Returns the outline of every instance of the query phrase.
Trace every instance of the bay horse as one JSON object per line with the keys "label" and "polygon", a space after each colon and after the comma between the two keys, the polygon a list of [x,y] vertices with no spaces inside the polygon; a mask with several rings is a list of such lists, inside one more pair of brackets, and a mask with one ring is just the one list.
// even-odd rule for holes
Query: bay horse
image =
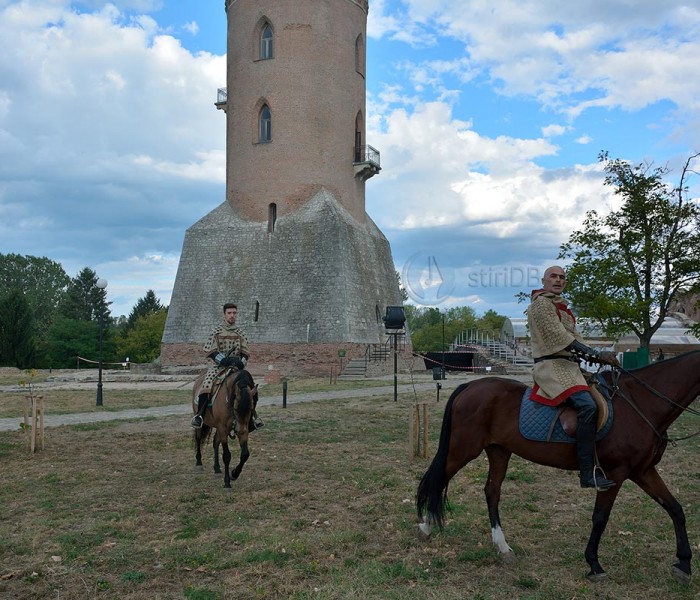
{"label": "bay horse", "polygon": [[[249,372],[245,370],[238,371],[229,369],[220,385],[214,389],[211,408],[207,408],[203,418],[202,428],[195,430],[193,435],[196,449],[196,466],[202,466],[201,453],[201,446],[214,430],[213,448],[214,452],[214,473],[221,473],[219,458],[219,446],[222,446],[222,457],[224,465],[224,487],[231,488],[231,480],[237,479],[250,455],[248,445],[249,425],[257,399],[257,386]],[[229,433],[233,432],[239,443],[240,453],[238,465],[230,472],[231,453],[228,446]],[[193,386],[192,409],[196,414],[198,393],[206,372],[198,377]]]}
{"label": "bay horse", "polygon": [[[624,481],[628,479],[636,484],[668,513],[675,529],[677,562],[673,567],[673,573],[680,582],[689,582],[691,574],[691,549],[688,539],[683,508],[670,492],[656,468],[668,444],[667,428],[686,410],[698,414],[690,405],[700,394],[700,349],[638,369],[603,372],[605,383],[613,397],[614,421],[607,435],[597,442],[597,455],[606,476],[617,484],[613,489],[597,492],[592,518],[592,528],[585,551],[585,558],[590,568],[587,578],[592,581],[602,580],[607,576],[599,561],[598,548],[616,498]],[[443,528],[447,501],[448,484],[458,471],[485,451],[489,466],[488,477],[484,488],[493,541],[500,556],[507,559],[515,555],[504,537],[499,514],[501,488],[512,453],[534,463],[566,470],[578,470],[575,444],[529,441],[519,431],[520,404],[527,386],[515,380],[504,378],[483,378],[458,386],[446,404],[437,452],[419,484],[415,498],[421,534],[429,537],[433,525]]]}

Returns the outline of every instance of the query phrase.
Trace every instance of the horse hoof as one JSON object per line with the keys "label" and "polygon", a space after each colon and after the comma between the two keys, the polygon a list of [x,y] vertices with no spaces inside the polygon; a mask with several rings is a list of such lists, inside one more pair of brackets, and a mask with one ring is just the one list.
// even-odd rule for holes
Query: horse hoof
{"label": "horse hoof", "polygon": [[424,539],[430,538],[431,534],[431,527],[427,524],[423,522],[421,522],[418,526],[419,532],[419,536]]}
{"label": "horse hoof", "polygon": [[586,576],[587,580],[594,583],[601,582],[605,581],[607,578],[607,573],[604,572],[598,573],[589,572]]}
{"label": "horse hoof", "polygon": [[675,578],[678,582],[685,585],[689,584],[691,577],[690,573],[685,572],[678,564],[675,564],[672,571]]}
{"label": "horse hoof", "polygon": [[512,551],[507,551],[509,552],[499,553],[499,556],[502,561],[503,562],[507,564],[512,564],[516,562],[517,558],[516,554]]}

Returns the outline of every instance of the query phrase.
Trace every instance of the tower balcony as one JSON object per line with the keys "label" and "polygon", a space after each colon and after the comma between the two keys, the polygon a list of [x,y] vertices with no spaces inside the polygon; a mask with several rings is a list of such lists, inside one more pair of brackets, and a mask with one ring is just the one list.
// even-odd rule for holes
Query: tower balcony
{"label": "tower balcony", "polygon": [[364,181],[379,173],[381,169],[380,162],[380,151],[369,145],[361,145],[354,148],[354,158],[353,162],[355,177],[359,177]]}
{"label": "tower balcony", "polygon": [[215,103],[216,108],[219,110],[224,110],[224,112],[227,112],[227,88],[219,88],[217,91],[217,100]]}

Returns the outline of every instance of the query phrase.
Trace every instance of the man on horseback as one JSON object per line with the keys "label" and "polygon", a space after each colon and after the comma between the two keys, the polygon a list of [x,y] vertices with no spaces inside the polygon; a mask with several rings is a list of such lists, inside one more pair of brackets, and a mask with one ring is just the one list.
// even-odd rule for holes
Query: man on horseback
{"label": "man on horseback", "polygon": [[542,279],[543,288],[532,292],[531,303],[527,311],[533,358],[535,363],[533,373],[534,385],[532,395],[533,400],[552,406],[567,403],[577,411],[576,445],[580,471],[580,483],[582,488],[595,488],[600,491],[613,487],[615,482],[597,474],[594,461],[597,407],[579,366],[580,360],[620,367],[614,352],[596,350],[582,343],[582,338],[576,328],[576,319],[561,296],[566,284],[566,273],[560,266],[551,266],[546,270]]}
{"label": "man on horseback", "polygon": [[[207,357],[216,363],[209,368],[199,391],[197,414],[193,417],[191,424],[194,429],[202,428],[204,415],[211,398],[212,388],[217,377],[229,368],[233,367],[240,371],[244,369],[249,357],[249,347],[248,340],[242,329],[236,326],[237,314],[237,305],[233,303],[226,303],[223,307],[224,322],[213,329],[204,347]],[[261,427],[262,423],[254,410],[249,426],[249,432]]]}

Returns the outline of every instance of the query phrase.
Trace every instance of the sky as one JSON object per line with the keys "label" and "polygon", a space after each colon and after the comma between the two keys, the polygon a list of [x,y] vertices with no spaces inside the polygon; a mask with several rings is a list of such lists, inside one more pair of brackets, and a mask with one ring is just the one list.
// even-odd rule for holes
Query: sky
{"label": "sky", "polygon": [[[700,146],[700,4],[690,0],[585,0],[575,3],[547,0],[370,0],[367,37],[367,142],[381,152],[381,172],[366,183],[366,211],[389,239],[395,264],[413,303],[440,308],[469,305],[479,314],[491,309],[510,317],[523,316],[515,295],[538,286],[544,267],[558,262],[559,248],[582,223],[587,210],[610,211],[620,202],[604,184],[599,152],[629,161],[670,167],[669,183],[677,185],[682,165]],[[0,252],[47,257],[60,263],[71,277],[87,266],[107,280],[113,315],[127,315],[150,288],[165,305],[170,301],[185,230],[225,200],[225,114],[214,107],[217,89],[226,85],[226,19],[222,0],[25,0],[0,2]],[[693,196],[700,186],[696,178],[690,180]]]}

